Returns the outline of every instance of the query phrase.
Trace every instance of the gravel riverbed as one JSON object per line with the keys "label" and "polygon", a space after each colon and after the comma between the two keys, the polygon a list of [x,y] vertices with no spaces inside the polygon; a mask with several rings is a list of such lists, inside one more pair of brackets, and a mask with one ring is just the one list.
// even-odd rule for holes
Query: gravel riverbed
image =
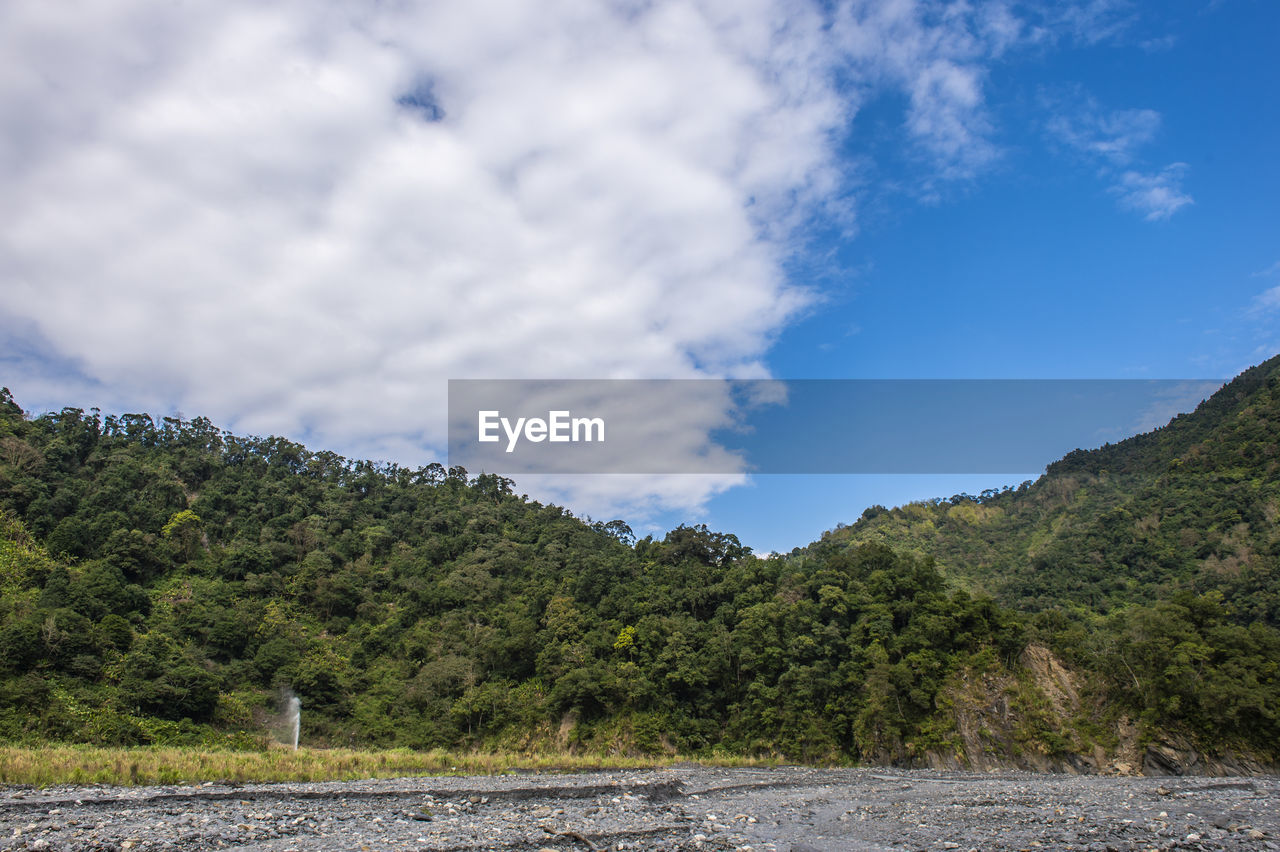
{"label": "gravel riverbed", "polygon": [[874,769],[824,770],[791,767],[729,770],[692,766],[650,771],[414,778],[357,782],[145,787],[0,788],[0,850],[263,850],[309,852],[420,849],[562,850],[897,850],[1280,850],[1280,778],[1125,778],[1006,773],[992,774]]}

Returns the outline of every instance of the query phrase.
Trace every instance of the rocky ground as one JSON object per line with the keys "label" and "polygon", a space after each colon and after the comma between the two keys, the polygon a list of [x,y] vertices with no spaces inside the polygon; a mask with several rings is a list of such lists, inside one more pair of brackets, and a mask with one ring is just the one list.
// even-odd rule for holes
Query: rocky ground
{"label": "rocky ground", "polygon": [[691,766],[656,771],[419,778],[343,783],[244,785],[208,784],[197,787],[0,789],[0,849],[65,850],[140,850],[253,849],[307,852],[398,849],[589,850],[619,849],[708,850],[1040,850],[1280,849],[1280,778],[1120,778],[1013,773],[985,774],[866,769],[822,770],[795,768],[722,770]]}

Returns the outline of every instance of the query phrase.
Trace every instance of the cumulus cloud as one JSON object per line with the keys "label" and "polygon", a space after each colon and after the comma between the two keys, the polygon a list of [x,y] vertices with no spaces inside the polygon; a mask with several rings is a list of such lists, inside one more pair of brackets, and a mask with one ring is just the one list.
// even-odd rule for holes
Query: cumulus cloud
{"label": "cumulus cloud", "polygon": [[[197,6],[129,0],[100,5],[17,0],[0,6],[0,179],[0,314],[6,317],[5,360],[17,398],[206,415],[240,431],[284,434],[355,455],[424,464],[443,447],[446,378],[764,376],[769,342],[815,298],[789,282],[784,269],[814,217],[854,214],[839,144],[861,99],[886,86],[907,93],[906,131],[942,178],[970,177],[997,155],[982,89],[986,62],[1032,35],[1007,7],[864,2],[838,6],[780,0],[667,0],[655,3],[487,0],[464,4],[222,3]],[[606,492],[635,505],[694,505],[736,480],[652,480],[613,488],[594,480],[583,498],[598,507]]]}
{"label": "cumulus cloud", "polygon": [[774,229],[833,193],[830,138],[845,120],[847,107],[832,88],[812,85],[821,21],[788,19],[783,40],[767,7],[745,15],[672,3],[643,11],[565,3],[422,8],[349,20],[338,6],[228,4],[196,21],[184,10],[143,3],[88,23],[36,3],[7,7],[5,55],[28,76],[7,76],[5,125],[26,128],[5,152],[5,313],[25,318],[40,337],[123,404],[152,407],[171,403],[251,431],[306,434],[320,444],[409,459],[443,437],[444,379],[449,377],[758,375],[768,339],[808,298],[778,273],[789,235]]}

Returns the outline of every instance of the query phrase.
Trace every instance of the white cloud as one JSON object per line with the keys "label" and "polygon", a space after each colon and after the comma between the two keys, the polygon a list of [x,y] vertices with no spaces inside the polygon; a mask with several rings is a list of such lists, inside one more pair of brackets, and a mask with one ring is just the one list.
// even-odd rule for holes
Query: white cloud
{"label": "white cloud", "polygon": [[1178,44],[1179,38],[1173,34],[1167,34],[1163,36],[1146,39],[1139,42],[1139,47],[1147,53],[1158,53],[1170,50]]}
{"label": "white cloud", "polygon": [[943,180],[967,179],[975,176],[999,156],[982,90],[987,62],[1024,40],[1023,26],[1004,3],[991,3],[976,11],[966,5],[862,0],[842,6],[835,22],[835,32],[849,51],[860,78],[873,91],[883,86],[905,92],[909,102],[905,125],[909,137]]}
{"label": "white cloud", "polygon": [[1120,110],[1104,113],[1092,99],[1087,99],[1084,104],[1064,113],[1053,116],[1048,123],[1047,129],[1054,140],[1078,152],[1097,157],[1117,166],[1125,165],[1133,160],[1137,149],[1154,139],[1160,127],[1161,117],[1158,112],[1148,109]]}
{"label": "white cloud", "polygon": [[[767,375],[762,358],[777,333],[815,298],[789,283],[783,269],[813,217],[854,215],[839,145],[861,98],[886,87],[907,93],[906,131],[943,179],[971,177],[998,154],[981,90],[988,62],[1013,46],[1038,39],[1003,3],[972,8],[909,2],[858,2],[828,14],[823,4],[783,0],[663,0],[645,4],[499,0],[436,4],[254,3],[243,0],[197,6],[125,0],[104,5],[15,0],[0,6],[0,277],[7,352],[17,399],[201,414],[241,431],[281,433],[345,452],[423,464],[443,444],[445,380],[451,377],[675,377]],[[612,492],[637,503],[698,505],[727,481],[651,481],[653,494],[626,484]],[[609,488],[594,481],[585,499],[595,500]]]}
{"label": "white cloud", "polygon": [[1122,440],[1130,435],[1141,434],[1167,425],[1178,414],[1194,411],[1199,404],[1221,388],[1223,383],[1219,381],[1188,381],[1177,383],[1161,383],[1154,394],[1154,399],[1138,417],[1124,428],[1114,440]]}
{"label": "white cloud", "polygon": [[1045,6],[1047,16],[1054,31],[1063,33],[1086,44],[1094,44],[1112,39],[1124,32],[1133,22],[1127,0],[1085,0],[1085,2],[1061,4],[1050,0]]}
{"label": "white cloud", "polygon": [[1181,188],[1181,182],[1186,170],[1186,164],[1176,163],[1157,173],[1143,173],[1135,171],[1127,171],[1120,175],[1119,181],[1112,191],[1119,196],[1122,205],[1139,213],[1148,221],[1166,220],[1182,207],[1193,203],[1193,199]]}
{"label": "white cloud", "polygon": [[1166,220],[1180,208],[1194,203],[1193,197],[1182,189],[1182,182],[1189,168],[1186,163],[1173,163],[1158,171],[1138,168],[1140,149],[1154,140],[1160,130],[1161,116],[1157,111],[1149,109],[1103,110],[1094,99],[1077,90],[1064,97],[1046,98],[1046,106],[1053,112],[1045,126],[1051,141],[1081,156],[1095,167],[1111,184],[1109,191],[1118,196],[1121,206],[1139,213],[1148,221]]}
{"label": "white cloud", "polygon": [[[806,302],[776,271],[787,243],[759,238],[761,224],[784,218],[830,179],[829,135],[844,121],[844,106],[831,90],[806,90],[802,72],[743,34],[721,31],[693,8],[661,7],[634,23],[606,10],[498,4],[461,15],[440,10],[407,18],[306,23],[311,7],[264,12],[251,3],[185,29],[178,20],[155,23],[184,43],[164,54],[74,61],[81,45],[139,40],[133,15],[83,29],[67,12],[60,50],[42,54],[29,34],[49,13],[18,5],[6,23],[12,64],[41,68],[24,91],[6,93],[6,126],[33,124],[31,142],[6,156],[6,309],[32,318],[58,350],[84,359],[93,373],[121,387],[157,384],[195,397],[185,403],[252,415],[255,428],[318,427],[339,440],[360,427],[333,424],[333,396],[307,401],[303,388],[323,385],[353,401],[387,390],[371,373],[408,387],[454,374],[661,374],[756,372],[767,336]],[[447,118],[431,124],[395,98],[428,78]],[[90,126],[83,139],[66,144],[63,111]],[[198,380],[216,361],[226,380]],[[413,409],[399,412],[405,427],[423,418]],[[43,99],[54,105],[18,116]]]}
{"label": "white cloud", "polygon": [[1267,290],[1255,297],[1254,304],[1254,313],[1260,313],[1276,311],[1280,311],[1280,285]]}

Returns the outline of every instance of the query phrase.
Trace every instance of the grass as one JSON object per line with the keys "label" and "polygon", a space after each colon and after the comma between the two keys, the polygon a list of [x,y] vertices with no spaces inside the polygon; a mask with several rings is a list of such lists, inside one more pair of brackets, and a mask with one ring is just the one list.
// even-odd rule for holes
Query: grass
{"label": "grass", "polygon": [[[304,782],[453,774],[496,774],[517,770],[557,771],[654,768],[688,760],[679,756],[631,757],[576,754],[458,753],[436,750],[420,752],[403,749],[372,751],[345,749],[268,749],[264,751],[209,750],[174,747],[111,748],[69,745],[52,745],[40,747],[0,746],[0,784],[21,784],[42,787],[64,784],[140,785],[215,782]],[[711,762],[723,766],[756,766],[777,763],[766,759],[717,755]]]}

